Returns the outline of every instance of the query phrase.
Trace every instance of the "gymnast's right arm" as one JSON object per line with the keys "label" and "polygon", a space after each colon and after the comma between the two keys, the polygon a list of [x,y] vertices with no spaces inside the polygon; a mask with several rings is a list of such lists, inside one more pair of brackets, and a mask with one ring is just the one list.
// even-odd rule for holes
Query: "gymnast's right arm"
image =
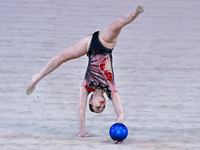
{"label": "gymnast's right arm", "polygon": [[85,130],[85,112],[87,104],[87,99],[88,93],[85,87],[81,86],[79,97],[79,108],[78,112],[79,122],[80,132],[74,135],[81,137],[89,137],[94,135],[91,134],[87,134]]}

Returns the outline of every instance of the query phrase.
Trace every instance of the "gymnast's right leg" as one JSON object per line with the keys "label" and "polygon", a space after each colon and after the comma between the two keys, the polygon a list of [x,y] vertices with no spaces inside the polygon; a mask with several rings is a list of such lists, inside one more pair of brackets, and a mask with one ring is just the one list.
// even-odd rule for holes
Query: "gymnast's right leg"
{"label": "gymnast's right leg", "polygon": [[60,66],[63,63],[72,59],[75,59],[80,57],[86,54],[87,54],[87,49],[88,49],[92,34],[82,39],[65,50],[60,54],[52,58],[47,64],[40,72],[33,75],[30,83],[28,87],[27,88],[27,92],[26,90],[27,95],[30,95],[33,91],[34,90],[37,83],[44,77]]}

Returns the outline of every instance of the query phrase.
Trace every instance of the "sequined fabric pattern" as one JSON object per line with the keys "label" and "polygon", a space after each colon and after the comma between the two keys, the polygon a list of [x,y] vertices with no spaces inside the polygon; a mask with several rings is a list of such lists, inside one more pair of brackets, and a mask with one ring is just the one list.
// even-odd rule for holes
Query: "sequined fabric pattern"
{"label": "sequined fabric pattern", "polygon": [[86,71],[85,78],[82,85],[85,86],[88,92],[94,92],[95,89],[100,89],[106,92],[108,97],[111,99],[112,99],[113,92],[116,91],[114,79],[114,76],[112,64],[112,51],[113,49],[106,48],[100,41],[98,37],[99,33],[100,32],[95,32],[93,35],[89,49],[87,55],[89,58],[88,66]]}

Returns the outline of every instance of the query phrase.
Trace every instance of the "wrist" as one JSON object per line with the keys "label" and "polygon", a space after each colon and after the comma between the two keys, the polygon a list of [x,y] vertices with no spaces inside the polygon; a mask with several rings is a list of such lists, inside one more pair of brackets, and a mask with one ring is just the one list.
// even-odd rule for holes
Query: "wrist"
{"label": "wrist", "polygon": [[120,123],[124,123],[125,116],[123,115],[125,114],[122,114],[117,117],[117,121],[115,122]]}

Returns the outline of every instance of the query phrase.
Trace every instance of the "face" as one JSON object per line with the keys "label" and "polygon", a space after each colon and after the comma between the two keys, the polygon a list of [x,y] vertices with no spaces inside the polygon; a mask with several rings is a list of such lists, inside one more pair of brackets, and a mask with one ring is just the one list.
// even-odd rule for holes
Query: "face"
{"label": "face", "polygon": [[100,113],[105,109],[106,101],[104,97],[98,96],[94,97],[94,95],[91,100],[90,99],[89,104],[91,104],[95,113]]}

